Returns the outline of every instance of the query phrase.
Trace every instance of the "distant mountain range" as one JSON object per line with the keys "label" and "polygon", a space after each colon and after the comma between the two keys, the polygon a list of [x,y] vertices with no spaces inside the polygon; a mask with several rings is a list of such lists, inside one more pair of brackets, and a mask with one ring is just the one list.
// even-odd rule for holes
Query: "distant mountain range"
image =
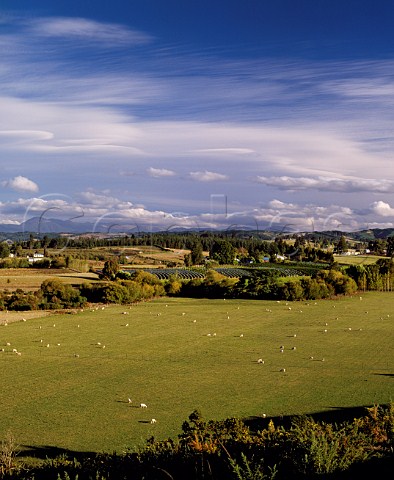
{"label": "distant mountain range", "polygon": [[[0,225],[0,240],[8,237],[29,235],[31,233],[37,236],[45,234],[72,234],[76,235],[83,234],[106,234],[111,235],[123,233],[133,234],[140,233],[144,233],[144,231],[136,232],[135,225],[104,223],[97,224],[86,222],[83,223],[70,220],[37,217],[33,217],[19,225],[5,224]],[[377,229],[370,229],[351,232],[334,231],[310,232],[292,232],[302,234],[308,238],[317,236],[330,239],[337,238],[343,235],[350,239],[362,241],[366,241],[378,239],[385,239],[394,235],[394,226],[393,228]],[[290,234],[290,232],[285,232],[276,227],[275,231],[269,230],[261,230],[235,231],[230,232],[226,230],[227,234],[244,234],[248,236],[255,235],[262,239],[272,239],[276,237]],[[183,228],[179,230],[186,234],[186,229]],[[171,233],[175,233],[177,229],[171,229]],[[190,233],[197,230],[190,228]]]}

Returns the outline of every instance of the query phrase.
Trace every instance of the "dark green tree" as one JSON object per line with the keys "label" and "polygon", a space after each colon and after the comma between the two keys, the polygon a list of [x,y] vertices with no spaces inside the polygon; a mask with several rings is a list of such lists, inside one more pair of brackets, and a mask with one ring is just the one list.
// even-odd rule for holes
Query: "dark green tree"
{"label": "dark green tree", "polygon": [[1,242],[0,245],[0,258],[6,258],[8,257],[10,253],[10,249],[7,243],[5,242]]}
{"label": "dark green tree", "polygon": [[210,257],[216,261],[220,264],[234,264],[236,252],[236,250],[232,244],[226,240],[217,239],[212,245],[210,252]]}
{"label": "dark green tree", "polygon": [[111,258],[104,263],[104,267],[103,268],[101,277],[104,279],[110,280],[114,280],[119,270],[119,264],[117,259],[115,258]]}
{"label": "dark green tree", "polygon": [[386,251],[386,255],[389,257],[394,257],[394,236],[392,236],[387,238]]}
{"label": "dark green tree", "polygon": [[342,235],[339,240],[337,244],[337,251],[338,253],[342,253],[347,252],[348,248],[348,244],[346,240],[345,236]]}

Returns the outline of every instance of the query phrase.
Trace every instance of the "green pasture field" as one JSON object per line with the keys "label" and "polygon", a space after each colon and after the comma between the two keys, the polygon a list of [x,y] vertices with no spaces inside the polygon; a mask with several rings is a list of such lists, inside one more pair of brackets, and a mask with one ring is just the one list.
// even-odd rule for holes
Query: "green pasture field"
{"label": "green pasture field", "polygon": [[384,258],[382,259],[387,259],[388,257],[372,255],[351,255],[347,256],[343,255],[334,255],[334,258],[337,263],[344,265],[370,265],[376,263],[379,259]]}
{"label": "green pasture field", "polygon": [[22,268],[18,269],[13,268],[9,269],[0,269],[0,290],[6,290],[13,291],[19,288],[25,291],[34,291],[39,289],[43,281],[56,278],[67,284],[75,286],[81,285],[85,282],[90,282],[98,280],[98,276],[94,273],[81,273],[63,269],[44,269]]}
{"label": "green pasture field", "polygon": [[[234,416],[241,418],[306,414],[350,407],[389,403],[394,398],[394,344],[393,339],[394,297],[393,293],[367,293],[361,296],[305,302],[175,299],[165,298],[128,307],[112,306],[89,309],[73,314],[62,314],[28,319],[0,327],[1,402],[0,414],[1,436],[11,431],[21,448],[57,447],[77,451],[120,452],[143,445],[148,437],[154,435],[156,439],[175,438],[181,431],[181,425],[194,409],[200,409],[205,419],[222,419]],[[140,408],[140,403],[145,403],[147,408]],[[149,423],[152,418],[157,420],[156,424]],[[12,353],[14,347],[21,355]]]}

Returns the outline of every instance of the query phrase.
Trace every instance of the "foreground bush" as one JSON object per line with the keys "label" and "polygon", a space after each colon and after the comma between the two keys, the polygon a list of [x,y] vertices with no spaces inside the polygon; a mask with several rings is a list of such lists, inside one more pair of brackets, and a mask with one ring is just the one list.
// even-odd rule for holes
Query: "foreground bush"
{"label": "foreground bush", "polygon": [[197,410],[182,424],[182,432],[176,440],[157,441],[153,438],[149,439],[144,447],[138,451],[122,454],[100,454],[78,460],[64,456],[43,461],[40,465],[32,467],[16,463],[12,450],[9,445],[3,446],[3,454],[0,453],[0,479],[42,480],[46,479],[63,480],[157,480],[161,479],[184,480],[221,479],[248,480],[316,479],[325,480],[363,478],[388,478],[394,466],[394,404],[384,407],[377,406],[367,409],[365,416],[338,425],[316,421],[306,416],[293,418],[289,427],[275,426],[271,419],[260,431],[252,432],[241,420],[234,418],[221,421],[205,421]]}

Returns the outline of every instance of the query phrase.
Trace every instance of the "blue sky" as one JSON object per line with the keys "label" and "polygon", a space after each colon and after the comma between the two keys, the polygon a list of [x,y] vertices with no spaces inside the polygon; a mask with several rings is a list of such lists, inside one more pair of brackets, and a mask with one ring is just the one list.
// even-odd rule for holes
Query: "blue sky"
{"label": "blue sky", "polygon": [[392,1],[258,0],[195,1],[175,0],[49,1],[1,0],[0,11],[0,223],[18,223],[35,215],[92,222],[96,224],[123,223],[130,229],[192,228],[274,228],[285,225],[294,230],[381,228],[394,226],[393,120],[394,114],[394,5]]}

